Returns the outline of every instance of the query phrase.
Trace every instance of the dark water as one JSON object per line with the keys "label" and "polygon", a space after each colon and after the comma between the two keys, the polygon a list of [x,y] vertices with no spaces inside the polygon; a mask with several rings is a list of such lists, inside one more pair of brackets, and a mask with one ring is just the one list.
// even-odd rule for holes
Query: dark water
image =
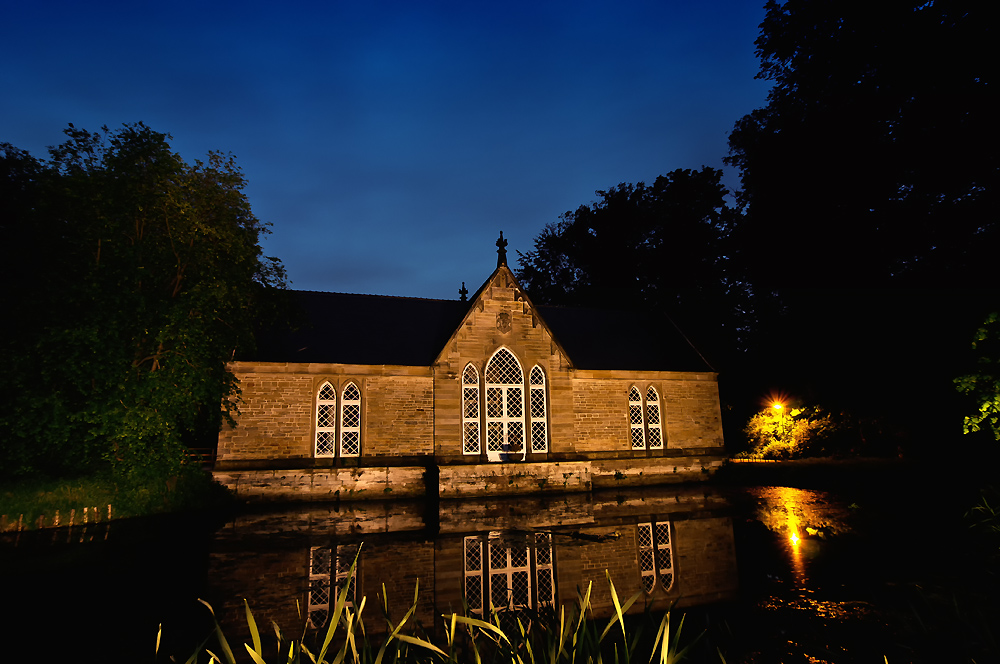
{"label": "dark water", "polygon": [[212,517],[172,517],[7,536],[0,543],[5,614],[6,656],[52,659],[80,654],[103,661],[153,662],[158,625],[163,624],[160,662],[172,654],[183,661],[211,630],[211,617],[198,598],[210,602],[235,647],[248,639],[243,602],[245,597],[264,630],[274,621],[286,633],[299,634],[305,621],[320,627],[327,618],[331,593],[348,583],[355,608],[367,597],[363,616],[368,634],[384,632],[383,599],[396,619],[414,602],[414,587],[419,583],[414,619],[433,636],[443,614],[467,607],[473,615],[492,604],[530,612],[575,600],[577,590],[593,582],[592,607],[599,622],[612,614],[607,572],[621,597],[641,593],[637,608],[663,609],[674,602],[687,613],[686,634],[706,633],[699,642],[700,655],[724,651],[728,662],[870,662],[993,661],[994,583],[979,567],[982,556],[961,517],[972,493],[932,485],[924,479],[873,474],[819,489],[784,486],[692,486],[544,498],[524,498],[474,502],[326,504]]}

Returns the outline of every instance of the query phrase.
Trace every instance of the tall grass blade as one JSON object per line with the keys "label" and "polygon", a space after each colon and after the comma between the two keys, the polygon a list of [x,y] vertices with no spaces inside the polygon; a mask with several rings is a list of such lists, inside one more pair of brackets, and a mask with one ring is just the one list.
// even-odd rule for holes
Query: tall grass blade
{"label": "tall grass blade", "polygon": [[248,626],[249,627],[253,643],[253,652],[259,656],[263,654],[262,651],[260,635],[254,618],[246,598],[244,598],[245,613]]}
{"label": "tall grass blade", "polygon": [[[215,616],[214,611],[209,603],[199,598],[198,601],[207,607],[212,615],[215,626],[215,631],[217,635],[222,652],[226,656],[228,664],[236,664],[236,660],[230,647]],[[211,653],[213,657],[219,658]]]}
{"label": "tall grass blade", "polygon": [[402,634],[395,637],[400,641],[411,644],[416,645],[436,653],[447,659],[448,655],[441,649],[429,642],[409,635]]}

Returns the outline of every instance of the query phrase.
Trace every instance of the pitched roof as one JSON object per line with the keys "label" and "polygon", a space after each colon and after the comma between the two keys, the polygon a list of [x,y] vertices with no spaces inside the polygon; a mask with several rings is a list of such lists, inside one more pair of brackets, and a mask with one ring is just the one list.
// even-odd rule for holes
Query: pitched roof
{"label": "pitched roof", "polygon": [[[382,365],[430,366],[457,328],[475,301],[443,300],[306,291],[289,291],[293,306],[299,309],[303,321],[293,330],[272,329],[258,335],[258,351],[248,358],[261,361]],[[536,310],[565,350],[574,366],[583,369],[706,371],[712,370],[674,326],[665,320],[641,319],[634,313],[595,309],[537,306]]]}

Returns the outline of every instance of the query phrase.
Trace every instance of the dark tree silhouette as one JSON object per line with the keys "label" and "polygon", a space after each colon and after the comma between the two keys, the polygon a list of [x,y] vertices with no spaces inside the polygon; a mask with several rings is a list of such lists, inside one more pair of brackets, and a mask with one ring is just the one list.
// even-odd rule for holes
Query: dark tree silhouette
{"label": "dark tree silhouette", "polygon": [[5,266],[10,272],[2,304],[9,321],[0,334],[0,370],[3,374],[0,448],[6,473],[44,469],[62,472],[104,460],[138,483],[178,467],[184,447],[200,433],[217,433],[221,414],[233,412],[240,391],[226,365],[237,349],[253,345],[251,329],[263,291],[284,284],[284,272],[278,260],[264,257],[258,240],[268,229],[251,213],[242,174],[231,156],[211,152],[205,163],[186,164],[170,147],[167,136],[140,124],[95,134],[69,126],[66,143],[50,149],[50,159],[41,161],[7,144],[0,144],[0,232],[11,255]]}
{"label": "dark tree silhouette", "polygon": [[725,242],[735,212],[725,204],[726,189],[720,183],[721,171],[706,167],[699,171],[678,169],[656,179],[652,186],[624,183],[605,191],[598,191],[599,201],[564,214],[558,223],[548,224],[537,238],[531,251],[519,254],[519,278],[535,302],[643,311],[652,314],[667,314],[716,361],[722,351],[736,348],[745,327],[749,296],[744,286],[727,275]]}
{"label": "dark tree silhouette", "polygon": [[1000,235],[996,211],[1000,171],[997,112],[996,8],[989,2],[934,1],[790,0],[780,3],[770,0],[756,45],[761,62],[760,78],[775,82],[766,106],[739,119],[730,137],[730,164],[739,167],[747,215],[734,234],[743,266],[758,288],[809,287],[864,287],[894,285],[965,286],[991,278]]}

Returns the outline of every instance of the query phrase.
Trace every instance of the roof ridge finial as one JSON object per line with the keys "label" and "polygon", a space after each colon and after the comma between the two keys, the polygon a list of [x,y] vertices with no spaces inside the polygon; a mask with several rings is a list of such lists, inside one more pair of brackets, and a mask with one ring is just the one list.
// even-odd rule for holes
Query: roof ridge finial
{"label": "roof ridge finial", "polygon": [[464,302],[468,301],[467,300],[468,291],[463,280],[461,289],[459,291],[460,297],[460,301]]}
{"label": "roof ridge finial", "polygon": [[497,267],[507,266],[506,251],[506,247],[508,243],[503,237],[503,233],[501,229],[499,238],[496,243],[498,256],[497,263]]}

